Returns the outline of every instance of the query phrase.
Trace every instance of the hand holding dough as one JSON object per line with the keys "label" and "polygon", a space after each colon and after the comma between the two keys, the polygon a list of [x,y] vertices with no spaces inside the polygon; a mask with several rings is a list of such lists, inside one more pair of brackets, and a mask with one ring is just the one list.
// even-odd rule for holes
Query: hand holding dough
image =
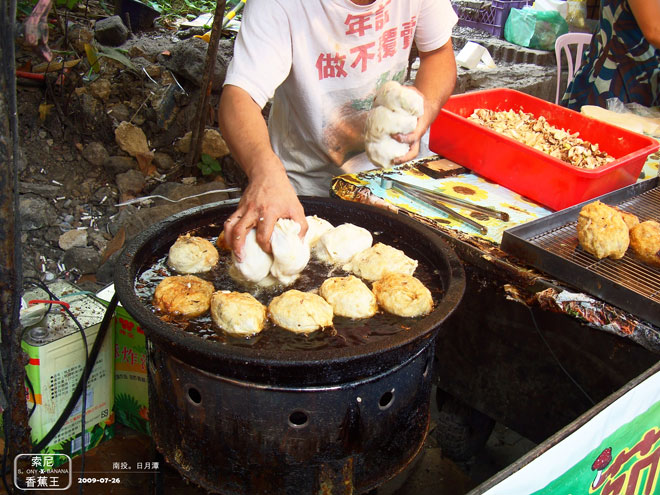
{"label": "hand holding dough", "polygon": [[289,219],[279,218],[276,223],[270,240],[273,254],[273,263],[270,269],[270,273],[282,283],[286,286],[294,282],[306,266],[310,258],[310,247],[304,240],[299,237],[301,226],[293,220]]}
{"label": "hand holding dough", "polygon": [[377,93],[372,107],[367,118],[365,134],[365,151],[370,160],[375,164],[381,167],[390,167],[394,159],[407,154],[410,149],[409,144],[399,142],[391,136],[395,134],[408,134],[416,129],[418,117],[423,114],[424,104],[423,96],[413,88],[403,86],[395,81],[389,81],[382,86]]}

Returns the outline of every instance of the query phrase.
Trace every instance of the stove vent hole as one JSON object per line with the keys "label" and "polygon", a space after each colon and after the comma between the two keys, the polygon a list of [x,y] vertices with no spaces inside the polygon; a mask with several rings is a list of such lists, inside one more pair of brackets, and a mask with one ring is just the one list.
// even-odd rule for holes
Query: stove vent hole
{"label": "stove vent hole", "polygon": [[189,400],[195,405],[199,405],[202,401],[202,397],[200,391],[194,387],[193,386],[189,386],[187,391]]}
{"label": "stove vent hole", "polygon": [[296,410],[291,413],[289,417],[289,425],[296,428],[301,428],[306,426],[308,422],[308,416],[306,412],[300,410]]}
{"label": "stove vent hole", "polygon": [[394,400],[394,389],[391,390],[386,392],[381,396],[381,397],[379,401],[379,407],[382,411],[387,409],[393,404]]}

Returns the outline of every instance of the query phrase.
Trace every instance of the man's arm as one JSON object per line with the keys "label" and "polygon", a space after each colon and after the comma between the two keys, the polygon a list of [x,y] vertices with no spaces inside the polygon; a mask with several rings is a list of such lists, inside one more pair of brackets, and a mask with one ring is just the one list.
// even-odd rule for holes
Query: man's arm
{"label": "man's arm", "polygon": [[257,227],[257,241],[264,250],[270,253],[270,238],[275,222],[280,218],[291,218],[302,226],[301,236],[305,234],[307,227],[304,211],[282,163],[271,147],[266,123],[261,113],[261,109],[244,89],[232,85],[226,85],[223,89],[218,111],[219,127],[234,157],[247,175],[249,182],[247,187],[243,193],[237,209],[225,223],[225,240],[240,259],[247,232],[253,228]]}
{"label": "man's arm", "polygon": [[410,152],[394,161],[397,164],[408,161],[416,157],[419,152],[420,140],[454,90],[456,79],[456,65],[451,38],[446,44],[435,50],[428,52],[419,52],[420,64],[415,80],[414,86],[424,97],[424,113],[418,120],[417,128],[411,134],[394,136],[397,140],[410,144]]}
{"label": "man's arm", "polygon": [[633,14],[644,36],[648,42],[656,48],[660,48],[660,0],[628,0]]}

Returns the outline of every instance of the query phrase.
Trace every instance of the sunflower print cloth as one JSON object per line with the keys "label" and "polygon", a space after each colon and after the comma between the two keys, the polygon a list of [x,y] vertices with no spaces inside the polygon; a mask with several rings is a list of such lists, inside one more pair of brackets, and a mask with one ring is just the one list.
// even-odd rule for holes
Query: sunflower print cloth
{"label": "sunflower print cloth", "polygon": [[616,97],[624,103],[636,103],[649,107],[660,105],[660,50],[652,46],[644,37],[634,17],[627,0],[601,0],[601,20],[585,56],[585,62],[569,85],[560,105],[577,110],[583,105],[590,104],[607,108],[607,99]]}

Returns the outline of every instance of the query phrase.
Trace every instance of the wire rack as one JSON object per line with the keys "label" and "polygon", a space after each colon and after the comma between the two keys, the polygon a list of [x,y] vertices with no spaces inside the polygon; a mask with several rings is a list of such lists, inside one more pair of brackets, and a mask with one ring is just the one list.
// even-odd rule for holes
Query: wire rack
{"label": "wire rack", "polygon": [[[629,250],[622,259],[615,260],[607,258],[600,260],[580,248],[577,237],[577,216],[584,203],[535,221],[535,226],[525,225],[508,230],[503,238],[502,248],[557,278],[634,314],[644,317],[656,325],[660,325],[660,270],[640,261]],[[640,221],[653,220],[660,222],[660,186],[655,178],[652,187],[635,194],[639,186],[630,186],[633,196],[627,197],[625,191],[603,196],[597,199],[637,216]]]}

